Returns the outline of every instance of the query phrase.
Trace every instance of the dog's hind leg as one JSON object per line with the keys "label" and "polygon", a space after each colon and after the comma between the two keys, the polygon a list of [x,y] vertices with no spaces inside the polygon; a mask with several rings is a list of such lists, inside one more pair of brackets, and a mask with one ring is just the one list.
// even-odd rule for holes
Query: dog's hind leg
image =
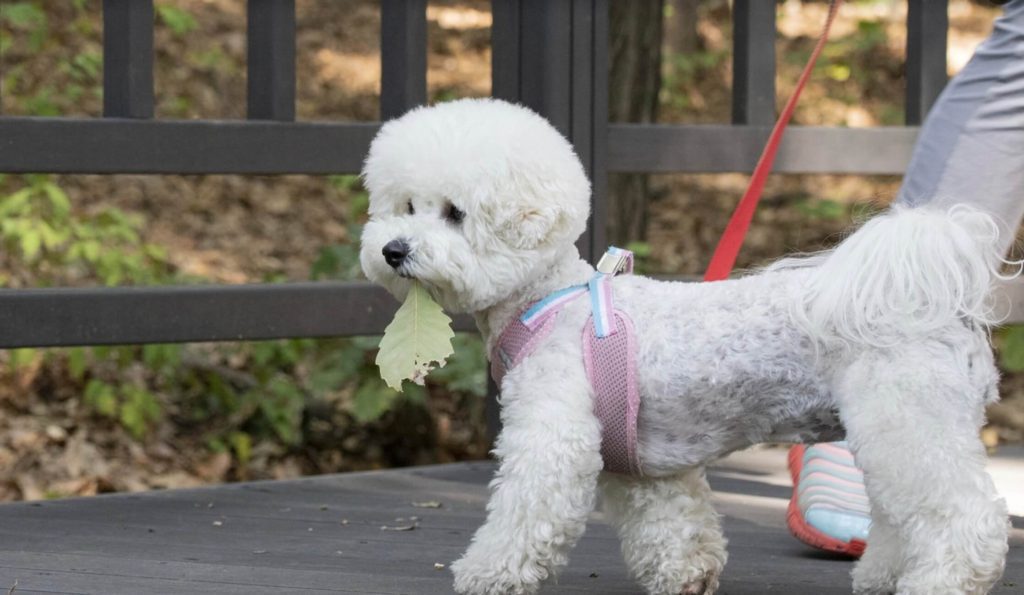
{"label": "dog's hind leg", "polygon": [[719,519],[710,502],[710,491],[702,467],[671,478],[633,478],[612,474],[602,474],[601,483],[605,512],[616,527],[622,542],[622,552],[630,572],[649,594],[682,595],[712,594],[717,589],[719,576],[726,561],[726,541],[722,534]]}
{"label": "dog's hind leg", "polygon": [[[863,468],[874,521],[883,531],[869,535],[865,559],[853,574],[857,593],[886,593],[894,587],[888,571],[896,572],[895,592],[904,595],[986,592],[1002,574],[1007,550],[1008,516],[1004,500],[999,498],[985,469],[986,454],[979,438],[986,390],[971,381],[972,373],[964,357],[942,342],[866,352],[840,374],[835,389],[840,411],[858,466]],[[881,551],[873,555],[874,540],[881,537]],[[887,564],[880,561],[880,557],[891,557]]]}

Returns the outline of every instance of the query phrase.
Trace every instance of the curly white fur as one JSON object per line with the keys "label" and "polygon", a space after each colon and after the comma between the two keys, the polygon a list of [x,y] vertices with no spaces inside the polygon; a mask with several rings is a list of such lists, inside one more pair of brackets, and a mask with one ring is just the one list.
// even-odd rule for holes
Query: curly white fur
{"label": "curly white fur", "polygon": [[1003,263],[998,226],[990,215],[963,204],[944,210],[893,206],[890,211],[872,219],[834,250],[819,257],[795,311],[798,321],[811,336],[826,342],[835,340],[884,347],[927,336],[945,326],[951,318],[959,317],[984,326],[995,324],[1002,320],[990,297],[993,280],[1005,278],[998,270]]}
{"label": "curly white fur", "polygon": [[[612,282],[615,304],[629,313],[636,329],[638,385],[642,397],[638,426],[643,479],[601,473],[600,426],[592,411],[592,393],[583,365],[580,334],[589,312],[583,299],[562,310],[553,333],[505,377],[501,387],[502,431],[494,451],[500,462],[485,520],[463,557],[452,565],[457,593],[534,593],[564,565],[600,492],[620,536],[627,566],[648,593],[713,593],[725,562],[725,541],[709,501],[703,465],[734,450],[765,441],[849,439],[872,496],[874,525],[866,555],[853,574],[857,593],[984,593],[1001,574],[1007,539],[1007,514],[983,468],[984,451],[978,437],[985,402],[995,398],[997,377],[985,327],[996,319],[987,297],[999,264],[994,224],[981,212],[958,207],[948,210],[896,209],[866,224],[832,252],[735,280],[700,284],[668,283],[626,274]],[[505,324],[527,304],[553,291],[588,280],[594,269],[580,258],[572,243],[587,223],[590,186],[569,144],[547,122],[523,108],[492,100],[465,100],[417,110],[385,126],[373,143],[363,172],[372,202],[362,241],[361,261],[367,276],[401,298],[414,276],[451,312],[472,312],[490,348]],[[401,266],[392,269],[381,256],[384,243],[403,239],[412,250]],[[461,221],[451,216],[453,206],[466,214]]]}

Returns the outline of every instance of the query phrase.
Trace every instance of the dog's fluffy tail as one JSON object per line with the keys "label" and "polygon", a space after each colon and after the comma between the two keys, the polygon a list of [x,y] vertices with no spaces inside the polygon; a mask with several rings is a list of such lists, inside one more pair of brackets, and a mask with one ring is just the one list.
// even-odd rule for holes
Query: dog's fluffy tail
{"label": "dog's fluffy tail", "polygon": [[888,212],[872,219],[829,253],[819,256],[810,271],[807,290],[794,315],[812,337],[823,342],[852,342],[877,346],[893,346],[904,340],[930,334],[958,319],[983,327],[999,322],[1002,317],[991,296],[994,281],[1007,277],[999,272],[1005,261],[1000,253],[999,228],[991,216],[965,204],[946,209],[895,206]]}

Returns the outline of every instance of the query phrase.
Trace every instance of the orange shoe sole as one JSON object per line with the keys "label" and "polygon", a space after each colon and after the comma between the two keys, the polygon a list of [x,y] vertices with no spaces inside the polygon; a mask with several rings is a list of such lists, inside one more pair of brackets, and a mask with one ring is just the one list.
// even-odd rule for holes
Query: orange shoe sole
{"label": "orange shoe sole", "polygon": [[794,537],[812,547],[849,556],[858,559],[863,553],[866,547],[866,542],[859,539],[853,539],[848,542],[843,541],[825,534],[807,523],[798,504],[799,479],[802,467],[805,445],[794,445],[788,453],[788,465],[793,485],[793,493],[787,511],[787,526]]}

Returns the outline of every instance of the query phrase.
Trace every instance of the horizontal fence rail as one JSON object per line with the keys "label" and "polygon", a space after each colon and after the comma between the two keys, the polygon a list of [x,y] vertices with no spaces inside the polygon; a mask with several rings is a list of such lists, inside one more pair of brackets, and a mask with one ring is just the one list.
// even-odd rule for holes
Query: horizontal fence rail
{"label": "horizontal fence rail", "polygon": [[[399,304],[382,289],[365,282],[309,282],[259,285],[15,290],[0,291],[0,344],[7,348],[150,343],[260,340],[299,337],[324,337],[379,334],[392,317]],[[462,331],[475,331],[474,323],[468,317],[455,317],[455,329]]]}
{"label": "horizontal fence rail", "polygon": [[[613,124],[608,126],[608,170],[615,172],[690,173],[749,172],[755,167],[771,127],[723,125],[659,125]],[[903,174],[919,129],[912,127],[853,128],[790,126],[780,146],[773,171],[787,173]]]}
{"label": "horizontal fence rail", "polygon": [[352,173],[360,171],[371,140],[379,128],[379,124],[287,123],[256,121],[190,121],[0,117],[0,171],[19,173],[82,173],[105,174],[125,173],[182,174],[319,174]]}

